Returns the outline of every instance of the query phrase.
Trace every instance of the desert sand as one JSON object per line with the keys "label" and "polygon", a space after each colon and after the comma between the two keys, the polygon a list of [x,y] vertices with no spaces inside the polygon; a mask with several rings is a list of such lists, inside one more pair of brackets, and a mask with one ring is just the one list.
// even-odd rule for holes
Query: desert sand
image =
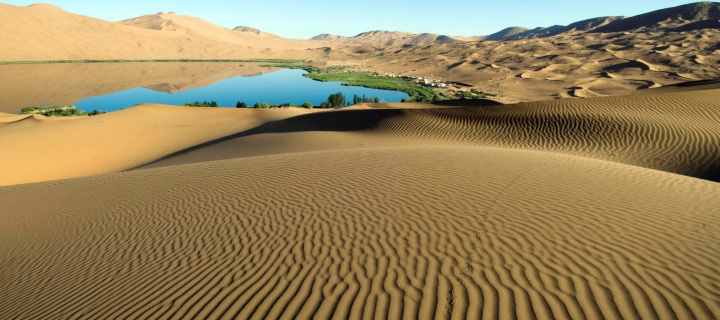
{"label": "desert sand", "polygon": [[248,27],[224,28],[196,17],[171,13],[160,13],[114,22],[73,14],[51,5],[44,4],[20,7],[0,3],[0,15],[7,17],[0,22],[0,61],[24,61],[80,59],[219,59],[276,58],[305,60],[319,66],[349,66],[355,70],[397,75],[409,75],[470,84],[479,90],[497,95],[497,99],[507,103],[569,98],[582,98],[631,94],[634,90],[720,77],[720,30],[718,26],[720,4],[705,2],[670,8],[632,17],[602,17],[581,21],[565,26],[531,29],[511,27],[491,35],[458,37],[445,35],[376,30],[349,37],[323,34],[308,40],[286,39]]}
{"label": "desert sand", "polygon": [[[285,39],[246,26],[228,30],[197,18],[166,12],[113,22],[72,14],[50,5],[19,7],[0,4],[0,60],[291,58],[387,74],[406,74],[466,83],[497,96],[492,100],[459,100],[436,103],[361,104],[341,109],[257,109],[201,108],[146,104],[92,117],[53,118],[9,113],[27,104],[53,104],[140,86],[173,93],[230,77],[274,70],[260,66],[238,69],[236,64],[103,64],[99,66],[52,64],[31,75],[23,66],[1,65],[0,137],[0,319],[606,319],[720,319],[720,90],[719,3],[701,3],[630,17],[601,17],[563,26],[532,29],[512,27],[488,36],[462,37],[373,30],[351,38],[325,34],[310,40]],[[40,93],[29,83],[49,83]]]}
{"label": "desert sand", "polygon": [[360,105],[347,110],[245,110],[143,105],[99,116],[58,120],[7,114],[0,117],[0,149],[15,151],[1,160],[4,187],[0,187],[0,275],[2,319],[101,318],[245,319],[254,318],[403,318],[714,319],[720,316],[720,205],[720,127],[720,91],[706,86],[693,91],[691,86],[620,97],[562,100],[506,105],[489,102],[477,107],[421,104]]}

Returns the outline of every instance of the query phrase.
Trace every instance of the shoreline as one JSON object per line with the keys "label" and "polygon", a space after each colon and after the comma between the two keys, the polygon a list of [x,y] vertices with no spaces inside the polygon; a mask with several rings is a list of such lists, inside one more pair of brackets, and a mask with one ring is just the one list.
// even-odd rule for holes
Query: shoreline
{"label": "shoreline", "polygon": [[171,62],[188,62],[192,63],[199,62],[219,62],[217,63],[228,62],[267,63],[301,63],[305,60],[279,59],[136,59],[85,59],[80,59],[78,60],[48,60],[26,61],[0,61],[0,65],[17,65],[48,64],[62,64],[85,63],[149,63],[156,62],[160,63]]}

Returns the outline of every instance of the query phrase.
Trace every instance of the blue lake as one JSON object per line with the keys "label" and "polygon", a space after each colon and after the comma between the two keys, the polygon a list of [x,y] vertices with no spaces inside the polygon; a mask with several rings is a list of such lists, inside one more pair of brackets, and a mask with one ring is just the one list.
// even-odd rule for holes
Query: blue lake
{"label": "blue lake", "polygon": [[74,103],[77,108],[87,111],[97,110],[110,111],[118,110],[142,103],[153,103],[175,105],[183,105],[188,102],[201,101],[216,101],[220,107],[235,107],[238,101],[242,101],[251,107],[256,103],[270,103],[274,104],[289,103],[295,105],[300,105],[305,102],[309,102],[316,106],[327,99],[330,94],[341,92],[346,96],[346,100],[352,101],[353,95],[376,97],[385,102],[399,102],[410,97],[402,92],[347,86],[343,86],[341,82],[319,82],[302,76],[306,72],[302,70],[282,69],[277,71],[249,77],[237,76],[223,80],[207,86],[174,93],[160,92],[141,87],[94,97],[87,98]]}

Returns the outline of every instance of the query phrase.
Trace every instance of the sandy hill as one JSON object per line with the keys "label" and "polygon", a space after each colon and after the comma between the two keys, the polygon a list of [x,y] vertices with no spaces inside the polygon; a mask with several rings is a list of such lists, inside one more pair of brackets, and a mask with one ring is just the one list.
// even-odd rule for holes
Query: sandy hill
{"label": "sandy hill", "polygon": [[255,34],[260,36],[277,38],[278,36],[273,34],[267,33],[263,31],[258,29],[245,26],[238,26],[233,29],[233,31],[243,33],[247,32],[250,33]]}
{"label": "sandy hill", "polygon": [[625,18],[626,17],[612,16],[607,17],[599,17],[576,22],[566,26],[562,25],[556,25],[548,27],[539,27],[534,29],[530,29],[519,27],[513,27],[504,29],[496,33],[487,36],[486,40],[500,40],[523,39],[545,37],[550,37],[569,32],[577,32],[588,31],[605,26],[615,21]]}
{"label": "sandy hill", "polygon": [[336,46],[360,46],[383,47],[391,47],[415,45],[440,44],[452,43],[465,41],[465,39],[442,35],[426,33],[420,34],[416,34],[407,32],[389,31],[376,30],[361,33],[353,37],[346,37],[329,34],[323,34],[313,37],[312,40],[321,41],[330,41],[331,45]]}
{"label": "sandy hill", "polygon": [[[718,24],[707,20],[684,24],[690,30],[674,29],[677,24],[670,24],[665,28],[633,32],[598,33],[574,30],[547,37],[535,37],[502,41],[463,42],[404,48],[390,48],[366,54],[363,61],[368,71],[380,70],[387,73],[421,76],[432,75],[433,78],[470,84],[479,90],[496,94],[505,102],[532,101],[573,97],[592,97],[628,94],[638,89],[648,88],[694,80],[720,78],[720,72],[720,28],[697,29],[707,23],[711,26]],[[612,19],[598,19],[598,26]],[[590,28],[597,24],[591,22],[581,24]],[[330,56],[337,59],[342,56]]]}
{"label": "sandy hill", "polygon": [[326,34],[324,33],[311,38],[311,40],[332,40],[347,39],[347,37],[343,36],[330,34]]}
{"label": "sandy hill", "polygon": [[714,2],[699,2],[671,8],[663,9],[632,17],[625,17],[615,16],[594,18],[576,22],[566,26],[559,25],[529,29],[518,27],[510,27],[488,36],[486,40],[502,40],[545,37],[550,37],[569,32],[590,32],[607,33],[628,31],[644,27],[649,28],[662,29],[675,32],[688,31],[710,28],[718,28],[717,22],[720,18],[720,3]]}
{"label": "sandy hill", "polygon": [[[182,32],[164,32],[157,30],[145,29],[106,21],[70,13],[49,5],[35,5],[27,7],[18,7],[0,3],[0,14],[5,18],[0,21],[0,40],[4,44],[0,50],[0,59],[5,60],[88,59],[114,59],[153,58],[161,57],[172,58],[193,56],[198,57],[218,57],[248,53],[248,48],[230,46],[217,43],[211,39],[199,37],[190,37]],[[179,27],[173,24],[158,27],[173,29]]]}
{"label": "sandy hill", "polygon": [[[720,317],[720,258],[719,185],[720,169],[720,89],[711,89],[605,98],[472,107],[404,109],[393,105],[368,105],[346,110],[259,110],[140,106],[99,116],[57,121],[14,115],[0,116],[0,149],[17,151],[1,157],[0,181],[14,183],[78,177],[74,179],[0,187],[0,262],[2,267],[0,308],[5,319],[103,318],[251,319],[334,318],[478,318],[599,319],[603,318],[712,319]],[[127,170],[154,159],[156,167]]]}
{"label": "sandy hill", "polygon": [[281,39],[271,34],[265,33],[257,29],[240,26],[232,30],[218,26],[199,18],[180,14],[172,13],[160,13],[119,21],[118,23],[131,26],[155,30],[174,32],[182,33],[188,35],[207,38],[215,42],[232,44],[258,48],[281,48],[286,47],[298,41]]}
{"label": "sandy hill", "polygon": [[698,30],[708,28],[718,28],[717,22],[720,18],[720,3],[712,2],[699,2],[671,8],[663,9],[632,17],[625,17],[615,16],[594,18],[576,22],[566,26],[559,25],[530,29],[519,27],[510,27],[488,36],[486,40],[502,40],[545,37],[550,37],[564,33],[580,31],[606,33],[627,31],[647,27],[663,29],[675,32]]}
{"label": "sandy hill", "polygon": [[644,27],[648,28],[659,27],[663,27],[663,25],[671,25],[682,24],[704,20],[720,20],[720,3],[714,2],[700,2],[659,10],[628,18],[615,21],[605,26],[592,30],[595,32],[618,32],[627,31]]}
{"label": "sandy hill", "polygon": [[120,22],[110,22],[85,16],[69,13],[50,5],[34,5],[26,7],[19,7],[0,3],[0,14],[5,18],[0,21],[0,40],[4,44],[0,49],[0,60],[52,60],[75,59],[126,59],[219,58],[241,58],[289,56],[288,50],[296,50],[294,56],[302,56],[310,46],[304,41],[276,38],[264,33],[257,34],[255,31],[239,29],[234,31],[217,26],[198,18],[168,13],[163,13],[145,16]]}
{"label": "sandy hill", "polygon": [[[2,136],[11,138],[0,141],[0,149],[18,150],[4,159],[0,181],[8,184],[66,178],[133,168],[152,161],[152,167],[281,153],[356,148],[382,147],[388,144],[406,146],[427,146],[442,145],[503,147],[555,152],[629,164],[712,180],[720,180],[720,150],[714,147],[718,142],[718,90],[687,91],[690,87],[676,87],[676,92],[578,100],[563,100],[506,105],[495,104],[483,107],[427,109],[433,106],[420,104],[424,109],[410,109],[404,104],[397,104],[401,108],[324,111],[298,116],[309,111],[291,108],[277,111],[223,109],[214,113],[210,110],[180,107],[149,106],[132,108],[105,115],[48,125],[32,130],[14,130],[11,122],[2,129],[13,131]],[[111,133],[125,126],[154,137],[136,145],[132,157],[120,156],[128,152],[127,145],[119,141],[132,141],[132,136],[116,135]],[[111,160],[106,166],[97,165],[94,157],[75,158],[71,155],[97,152],[97,144],[109,146],[101,151]],[[179,139],[160,148],[156,144],[181,132],[193,132],[206,130],[191,140]],[[98,138],[75,148],[68,146],[89,133]],[[158,125],[134,123],[138,119],[153,119],[167,114]],[[250,114],[273,122],[238,121],[235,117],[246,117]],[[189,121],[194,117],[208,118],[189,127],[172,125]],[[674,114],[674,105],[684,105],[683,112],[669,119],[666,114]],[[684,143],[670,146],[665,143],[683,135]],[[628,153],[629,146],[643,147]],[[559,126],[566,129],[554,133]],[[67,169],[59,170],[53,163]],[[58,159],[69,159],[66,164]],[[534,137],[530,142],[524,137]]]}
{"label": "sandy hill", "polygon": [[543,28],[544,27],[537,28],[516,34],[508,36],[502,39],[516,39],[546,37],[550,37],[569,32],[583,32],[592,30],[609,24],[613,22],[625,18],[623,17],[600,17],[598,18],[589,19],[573,23],[567,26],[559,25]]}
{"label": "sandy hill", "polygon": [[352,38],[352,40],[374,45],[379,46],[391,46],[412,45],[416,45],[440,43],[451,43],[460,41],[447,36],[427,33],[420,34],[416,34],[404,32],[380,31],[371,31],[362,33]]}
{"label": "sandy hill", "polygon": [[509,27],[502,30],[487,36],[486,40],[494,41],[507,39],[518,34],[529,31],[529,29],[521,27]]}

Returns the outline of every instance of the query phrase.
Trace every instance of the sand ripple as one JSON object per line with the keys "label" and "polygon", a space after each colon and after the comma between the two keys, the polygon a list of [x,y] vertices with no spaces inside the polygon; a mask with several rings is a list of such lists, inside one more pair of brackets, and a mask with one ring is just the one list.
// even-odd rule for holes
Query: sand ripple
{"label": "sand ripple", "polygon": [[320,152],[247,158],[137,171],[0,189],[2,207],[0,231],[0,319],[119,319],[154,318],[172,319],[351,318],[424,318],[693,319],[713,319],[720,316],[720,261],[719,184],[628,165],[546,153],[485,148],[389,148]]}

